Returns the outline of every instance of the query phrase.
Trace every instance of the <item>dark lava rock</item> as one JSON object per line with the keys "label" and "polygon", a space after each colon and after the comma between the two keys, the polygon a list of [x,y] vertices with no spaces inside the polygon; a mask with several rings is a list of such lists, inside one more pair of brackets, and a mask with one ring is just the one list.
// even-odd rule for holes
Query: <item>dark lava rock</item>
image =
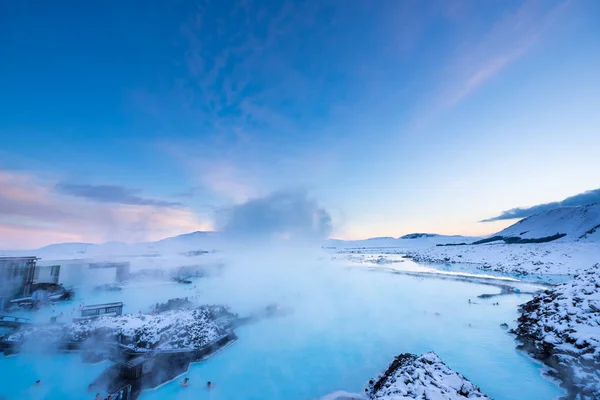
{"label": "dark lava rock", "polygon": [[537,358],[556,370],[554,375],[560,379],[568,392],[567,399],[587,400],[600,399],[600,266],[598,264],[589,270],[574,277],[572,281],[562,284],[538,294],[530,301],[520,307],[521,315],[518,320],[518,325],[514,332],[522,343],[521,348],[531,353]]}

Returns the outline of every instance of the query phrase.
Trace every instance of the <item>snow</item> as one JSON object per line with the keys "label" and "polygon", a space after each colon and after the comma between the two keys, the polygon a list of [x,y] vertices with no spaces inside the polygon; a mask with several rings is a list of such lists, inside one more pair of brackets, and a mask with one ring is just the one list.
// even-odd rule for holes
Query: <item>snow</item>
{"label": "snow", "polygon": [[202,306],[197,308],[171,311],[153,315],[141,314],[134,314],[111,317],[102,317],[90,320],[79,321],[68,324],[44,325],[19,330],[7,337],[7,341],[21,341],[52,342],[58,344],[62,342],[83,342],[89,339],[104,341],[113,341],[121,334],[122,344],[135,350],[151,350],[198,349],[226,334],[225,328],[216,322],[217,317],[224,314],[231,315],[227,309],[221,306]]}
{"label": "snow", "polygon": [[330,239],[325,242],[324,247],[340,249],[356,249],[391,248],[408,249],[430,247],[439,244],[448,244],[469,243],[481,239],[480,237],[473,237],[456,235],[452,236],[433,234],[427,234],[415,233],[402,236],[397,239],[388,237],[382,238],[373,238],[362,240],[346,240]]}
{"label": "snow", "polygon": [[402,354],[395,359],[386,371],[373,380],[369,381],[369,385],[365,390],[369,399],[381,400],[420,399],[443,400],[457,400],[466,398],[475,399],[490,399],[478,389],[478,388],[462,375],[452,370],[433,352],[428,352],[419,357],[412,354]]}
{"label": "snow", "polygon": [[533,352],[536,356],[556,368],[564,379],[564,383],[571,392],[580,395],[579,399],[596,399],[600,397],[600,263],[593,268],[577,276],[571,281],[560,285],[536,295],[534,299],[522,306],[522,315],[519,319],[519,325],[515,332],[528,350]]}
{"label": "snow", "polygon": [[600,247],[599,243],[576,242],[551,242],[547,243],[517,244],[503,244],[505,243],[459,246],[439,246],[414,249],[398,250],[416,261],[425,262],[460,263],[468,263],[477,264],[480,269],[513,274],[564,275],[574,275],[588,269],[600,260]]}
{"label": "snow", "polygon": [[[244,328],[251,333],[205,366],[198,366],[194,382],[202,379],[208,373],[219,381],[238,381],[244,384],[245,398],[265,398],[264,393],[271,393],[270,398],[316,397],[338,388],[360,391],[355,385],[374,375],[381,365],[400,352],[420,352],[433,348],[448,362],[466,374],[495,398],[552,398],[558,392],[539,377],[539,372],[515,352],[513,339],[498,326],[515,318],[519,295],[502,297],[502,307],[494,307],[483,299],[472,305],[467,300],[490,290],[476,285],[379,274],[371,274],[359,279],[361,285],[339,285],[340,276],[328,281],[327,294],[317,298],[319,307],[296,311],[293,319],[282,325],[267,328],[258,324]],[[599,205],[567,208],[530,217],[498,233],[528,239],[563,234],[561,239],[547,243],[462,245],[482,238],[428,234],[412,234],[397,238],[377,238],[359,241],[328,240],[323,246],[357,262],[370,262],[381,270],[402,268],[408,264],[403,255],[419,261],[472,265],[480,270],[514,274],[532,274],[549,277],[581,274],[576,280],[537,297],[544,298],[522,312],[531,330],[519,330],[522,340],[527,340],[540,355],[551,348],[553,361],[539,357],[561,371],[568,387],[570,378],[583,391],[596,394],[598,369],[599,307],[597,269],[587,272],[600,258]],[[132,315],[42,328],[45,336],[59,339],[84,340],[101,332],[112,337],[122,334],[126,344],[136,349],[172,349],[200,347],[220,336],[224,329],[205,312],[185,310],[153,315]],[[191,265],[198,265],[199,261],[217,263],[218,252],[190,257],[187,253],[218,248],[218,235],[199,232],[154,242],[129,244],[111,242],[102,245],[66,243],[36,250],[31,254],[43,257],[42,263],[52,259],[127,260],[132,263],[132,274],[139,268]],[[432,352],[419,357],[410,355],[385,379],[385,385],[367,392],[374,399],[428,398],[433,399],[453,399],[465,392],[471,398],[487,398],[463,376],[451,370]],[[203,292],[215,289],[216,302],[241,305],[243,296],[232,296],[218,287],[221,278],[216,274],[204,283]],[[182,396],[176,383],[146,395],[148,399]],[[240,398],[240,389],[225,387],[218,389],[231,398]],[[256,383],[272,381],[274,376],[281,384],[276,389]],[[289,378],[282,371],[281,365],[296,366]],[[23,336],[39,337],[41,329],[22,332]],[[348,393],[336,393],[337,399],[362,397]],[[125,288],[119,297],[131,297],[131,288]],[[138,300],[131,298],[126,303],[137,310]],[[232,376],[230,365],[244,366]],[[331,316],[336,316],[335,326],[325,324]],[[331,313],[339,307],[343,308],[343,314]],[[337,303],[327,303],[332,298],[344,300]],[[368,279],[368,290],[362,285]]]}
{"label": "snow", "polygon": [[37,249],[21,250],[0,249],[0,256],[11,256],[34,255],[43,259],[52,260],[84,259],[102,257],[126,257],[147,256],[182,255],[186,252],[201,250],[209,251],[218,247],[221,242],[218,233],[198,231],[151,242],[128,243],[118,242],[109,242],[100,244],[71,242],[54,244]]}
{"label": "snow", "polygon": [[525,239],[531,239],[547,237],[557,234],[565,234],[566,236],[558,240],[563,242],[570,241],[599,239],[598,235],[593,234],[594,229],[600,229],[600,203],[571,207],[562,207],[530,216],[491,236],[518,237]]}
{"label": "snow", "polygon": [[[427,234],[414,234],[406,235],[398,239],[388,238],[354,241],[331,240],[326,243],[326,247],[339,253],[350,254],[378,253],[383,254],[403,254],[419,262],[475,264],[481,269],[511,274],[525,274],[573,276],[588,269],[600,260],[600,203],[574,207],[563,207],[531,216],[520,221],[489,237],[517,237],[523,239],[537,239],[559,234],[566,235],[559,239],[544,243],[505,243],[501,240],[488,243],[473,245],[472,243],[483,238]],[[386,264],[390,256],[376,259],[377,264]]]}

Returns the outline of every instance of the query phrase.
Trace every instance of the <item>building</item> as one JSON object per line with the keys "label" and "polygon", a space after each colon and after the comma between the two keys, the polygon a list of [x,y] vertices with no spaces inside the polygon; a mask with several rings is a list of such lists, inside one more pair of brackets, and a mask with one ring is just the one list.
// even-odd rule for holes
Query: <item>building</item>
{"label": "building", "polygon": [[31,286],[34,282],[35,271],[38,258],[32,256],[30,257],[0,257],[0,309],[4,308],[6,302],[16,297],[22,296],[25,297],[31,295]]}
{"label": "building", "polygon": [[89,269],[92,270],[106,270],[106,269],[115,271],[114,279],[118,282],[124,281],[128,279],[130,275],[130,262],[112,262],[106,261],[104,262],[95,262],[89,264]]}
{"label": "building", "polygon": [[122,315],[123,306],[123,302],[114,302],[116,303],[111,303],[91,305],[84,306],[81,310],[81,319],[89,319],[96,318],[102,316],[118,316]]}
{"label": "building", "polygon": [[59,279],[61,267],[60,265],[37,265],[35,269],[33,283],[48,283],[57,284],[59,283]]}

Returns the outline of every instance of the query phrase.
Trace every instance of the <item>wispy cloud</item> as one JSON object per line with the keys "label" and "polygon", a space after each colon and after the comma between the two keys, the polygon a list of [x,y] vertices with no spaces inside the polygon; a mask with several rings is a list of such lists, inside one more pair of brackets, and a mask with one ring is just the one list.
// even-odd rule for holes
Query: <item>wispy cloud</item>
{"label": "wispy cloud", "polygon": [[55,190],[59,193],[66,195],[78,197],[98,202],[126,204],[131,205],[144,205],[162,207],[180,207],[183,205],[179,202],[175,202],[141,197],[137,195],[142,190],[129,188],[121,186],[111,185],[102,185],[80,184],[64,182],[60,182],[55,186]]}
{"label": "wispy cloud", "polygon": [[80,197],[62,194],[56,191],[56,181],[43,179],[29,173],[0,170],[0,249],[23,248],[31,248],[66,240],[93,242],[100,242],[116,240],[129,242],[160,239],[167,236],[199,230],[210,230],[212,225],[208,217],[200,215],[185,207],[167,207],[163,205],[143,204],[124,204],[120,202],[110,202],[94,201],[86,197]]}
{"label": "wispy cloud", "polygon": [[253,186],[249,178],[244,178],[244,174],[232,164],[218,163],[213,165],[202,174],[201,178],[206,186],[215,193],[227,199],[236,203],[240,203],[245,201],[257,194],[257,187]]}
{"label": "wispy cloud", "polygon": [[515,208],[504,211],[498,216],[480,221],[481,222],[488,222],[521,218],[524,218],[534,214],[547,211],[561,207],[570,206],[578,206],[596,203],[600,203],[600,189],[595,189],[578,194],[567,198],[561,201],[541,204],[529,207],[519,208]]}
{"label": "wispy cloud", "polygon": [[425,109],[416,120],[417,127],[425,124],[438,113],[453,107],[472,94],[532,49],[542,36],[554,23],[568,5],[568,1],[554,1],[526,0],[516,10],[504,14],[480,36],[471,35],[457,46],[452,53],[448,62],[439,71],[440,83],[434,93],[433,99],[428,99]]}

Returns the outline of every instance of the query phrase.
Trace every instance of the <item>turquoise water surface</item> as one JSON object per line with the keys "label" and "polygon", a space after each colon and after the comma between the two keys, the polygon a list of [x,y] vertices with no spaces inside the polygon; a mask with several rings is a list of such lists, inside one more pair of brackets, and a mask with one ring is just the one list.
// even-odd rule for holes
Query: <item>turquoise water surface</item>
{"label": "turquoise water surface", "polygon": [[[517,306],[531,298],[526,295],[511,295],[485,300],[475,299],[478,294],[500,291],[490,286],[449,280],[429,279],[352,269],[328,273],[301,282],[302,276],[292,276],[288,282],[268,281],[268,285],[255,291],[247,288],[264,282],[248,280],[233,284],[225,277],[196,280],[193,285],[151,284],[131,285],[120,293],[92,293],[55,309],[54,313],[64,310],[71,312],[80,303],[121,300],[127,303],[129,312],[148,311],[151,304],[178,296],[190,296],[200,303],[227,303],[242,315],[264,301],[276,301],[294,312],[288,316],[264,320],[238,329],[239,340],[206,362],[192,365],[186,376],[190,378],[190,385],[184,389],[175,381],[155,390],[143,392],[140,399],[283,399],[292,400],[315,399],[337,390],[361,392],[368,380],[384,370],[397,354],[405,352],[421,354],[432,349],[452,368],[463,374],[495,400],[536,399],[543,400],[552,399],[564,394],[558,386],[542,376],[542,367],[515,348],[516,344],[512,336],[499,326],[504,321],[513,327],[517,314]],[[87,386],[108,364],[91,365],[79,362],[79,354],[23,355],[0,358],[0,369],[3,379],[0,395],[8,399],[46,399],[57,400],[94,398],[95,393],[87,392]],[[48,308],[35,315],[41,319],[53,313]],[[213,389],[207,389],[205,383],[210,380],[214,383]],[[32,386],[36,379],[42,379],[40,387]]]}

